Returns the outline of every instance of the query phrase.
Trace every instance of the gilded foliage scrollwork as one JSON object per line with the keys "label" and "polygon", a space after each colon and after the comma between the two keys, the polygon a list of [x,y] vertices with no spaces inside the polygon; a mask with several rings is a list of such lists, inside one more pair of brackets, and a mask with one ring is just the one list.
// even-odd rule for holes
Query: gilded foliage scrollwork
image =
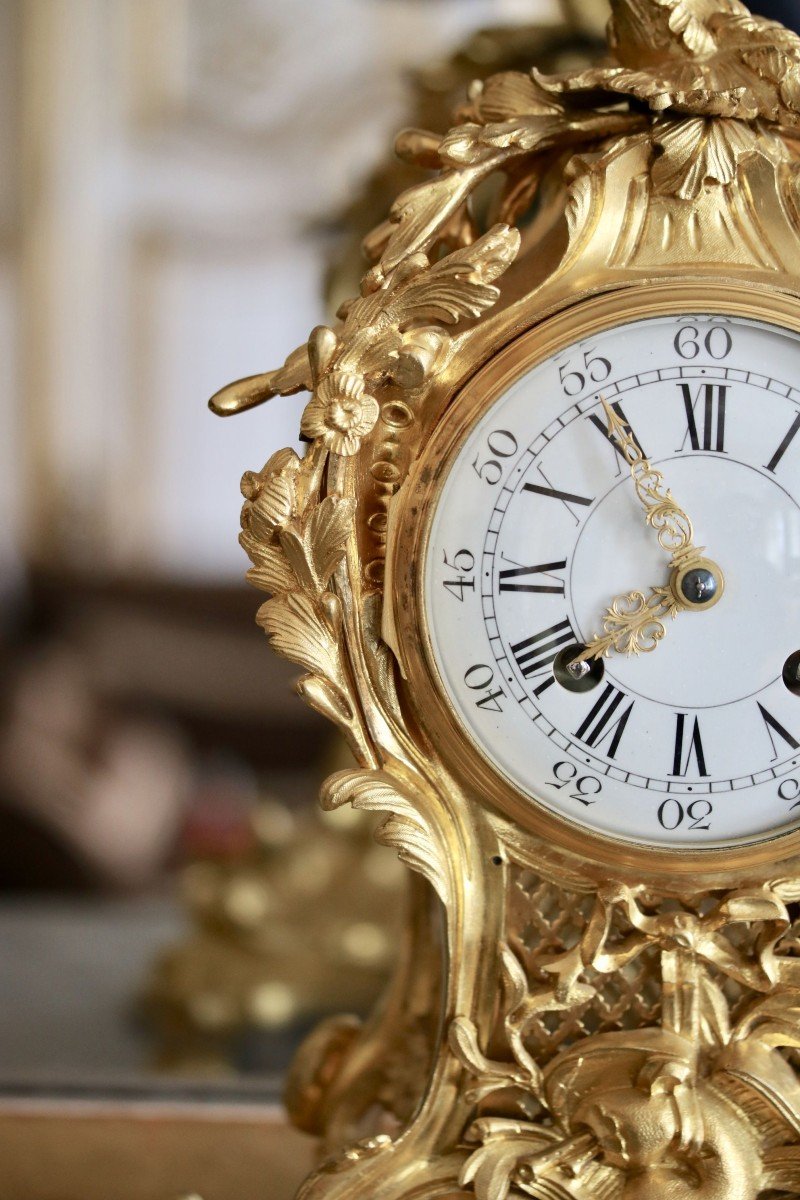
{"label": "gilded foliage scrollwork", "polygon": [[375,831],[376,840],[397,850],[400,858],[426,878],[444,903],[450,899],[444,849],[440,841],[440,834],[429,817],[425,815],[397,778],[385,772],[351,771],[346,770],[331,776],[323,786],[320,800],[324,809],[334,809],[349,802],[356,810],[388,812]]}
{"label": "gilded foliage scrollwork", "polygon": [[341,601],[331,589],[331,579],[343,556],[352,525],[354,500],[330,495],[318,501],[315,486],[324,462],[319,450],[302,460],[291,450],[277,452],[260,473],[248,472],[241,483],[245,497],[240,540],[253,565],[247,575],[250,582],[273,596],[258,609],[257,620],[278,652],[308,671],[297,686],[308,702],[342,727],[355,752],[367,758],[371,753],[342,637]]}
{"label": "gilded foliage scrollwork", "polygon": [[739,0],[612,0],[610,44],[618,63],[555,79],[539,79],[544,89],[559,95],[601,90],[645,101],[656,112],[672,109],[694,115],[731,117],[751,121],[759,118],[793,127],[800,122],[800,38],[779,24],[753,15]]}
{"label": "gilded foliage scrollwork", "polygon": [[[780,1050],[800,1045],[800,992],[792,983],[781,989],[779,983],[794,977],[794,964],[776,950],[789,925],[789,913],[777,887],[723,894],[706,911],[659,902],[641,890],[621,886],[599,892],[591,919],[577,945],[543,965],[554,978],[551,986],[529,991],[521,965],[507,946],[502,949],[506,984],[503,1026],[510,1059],[492,1062],[481,1050],[476,1027],[466,1018],[456,1018],[450,1029],[450,1044],[471,1079],[470,1093],[479,1112],[465,1136],[474,1147],[462,1168],[461,1184],[472,1187],[479,1200],[503,1200],[520,1192],[542,1200],[609,1200],[656,1195],[753,1198],[767,1191],[795,1194],[800,1184],[800,1148],[794,1143],[800,1128],[800,1084]],[[660,1026],[591,1035],[563,1050],[542,1070],[525,1047],[526,1021],[542,1010],[567,1010],[585,1005],[599,989],[598,977],[620,971],[653,946],[660,950],[662,969],[662,1013]],[[732,1015],[724,981],[734,979],[748,996]],[[507,1098],[495,1116],[491,1099],[500,1092]],[[510,1103],[520,1111],[520,1117],[506,1116]]]}
{"label": "gilded foliage scrollwork", "polygon": [[[516,252],[510,230],[494,235],[495,255],[482,240],[470,202],[475,191],[492,175],[505,180],[493,211],[499,223],[513,226],[533,204],[542,174],[566,155],[639,134],[653,146],[653,186],[683,199],[696,197],[708,182],[731,183],[742,158],[755,152],[785,154],[768,125],[800,125],[800,38],[772,22],[754,17],[736,0],[612,0],[611,42],[618,64],[546,78],[536,73],[502,72],[474,86],[453,127],[445,136],[409,129],[397,138],[398,154],[435,175],[398,196],[386,220],[366,239],[365,248],[374,265],[363,278],[362,295],[342,307],[339,326],[315,332],[310,344],[293,351],[282,368],[229,385],[212,398],[211,407],[221,416],[244,410],[275,395],[314,389],[314,397],[304,416],[304,433],[324,440],[336,453],[353,454],[378,417],[367,381],[388,377],[414,348],[406,334],[419,324],[448,325],[467,316],[477,316],[498,299],[491,285]],[[649,117],[639,110],[642,100],[653,110]],[[687,114],[692,120],[675,120],[675,112]],[[440,259],[442,248],[454,252]]]}
{"label": "gilded foliage scrollwork", "polygon": [[378,421],[379,406],[369,389],[408,372],[408,358],[418,355],[420,330],[428,331],[435,345],[444,343],[446,329],[468,318],[476,318],[497,302],[500,294],[495,281],[506,270],[519,248],[519,232],[500,222],[480,238],[432,262],[420,248],[406,255],[387,277],[365,283],[363,295],[344,304],[339,311],[341,322],[336,329],[323,326],[313,331],[308,344],[292,352],[281,369],[227,386],[212,398],[211,407],[222,416],[241,411],[274,395],[309,390],[313,393],[301,420],[301,432],[339,456],[352,457]]}
{"label": "gilded foliage scrollwork", "polygon": [[[377,835],[432,884],[452,921],[448,936],[462,936],[465,909],[481,902],[444,801],[431,782],[432,749],[397,704],[387,655],[377,664],[380,588],[362,589],[358,541],[370,454],[399,395],[413,424],[459,350],[459,338],[504,303],[505,278],[523,242],[518,227],[534,212],[543,180],[556,180],[561,204],[563,269],[602,216],[601,189],[621,156],[637,158],[624,182],[630,196],[601,269],[630,265],[654,223],[647,268],[671,252],[675,222],[709,196],[709,246],[724,245],[721,261],[775,268],[776,247],[730,240],[735,185],[752,159],[769,165],[784,219],[797,221],[792,133],[800,123],[800,38],[751,14],[737,0],[612,0],[611,63],[556,77],[506,71],[473,88],[447,135],[406,130],[397,150],[429,176],[401,195],[365,245],[369,263],[360,292],[277,369],[230,385],[212,399],[213,410],[227,416],[282,393],[311,392],[299,425],[308,445],[304,458],[287,449],[244,478],[241,543],[252,562],[248,580],[268,595],[256,617],[276,650],[306,672],[297,686],[307,701],[343,729],[359,765],[326,781],[322,802],[385,812]],[[467,1116],[440,1151],[459,1160],[458,1187],[484,1200],[642,1200],[660,1194],[675,1200],[751,1200],[765,1192],[800,1194],[800,1086],[785,1051],[800,1045],[800,962],[781,948],[800,889],[791,877],[769,885],[705,891],[702,903],[604,879],[579,937],[539,963],[541,976],[532,982],[508,935],[497,953],[502,980],[501,1037],[492,1042],[473,1008],[451,1010],[437,1078]],[[660,966],[660,1023],[577,1036],[541,1065],[530,1049],[531,1028],[582,1010],[602,996],[603,980],[623,974],[649,954]],[[632,594],[610,617],[604,633],[646,650],[676,606],[671,591]],[[644,461],[636,479],[639,496],[675,565],[692,536],[657,471]],[[380,1135],[324,1168],[330,1178],[404,1152]],[[485,969],[472,942],[469,965],[448,960],[450,985]],[[490,178],[495,185],[489,206],[475,199]],[[588,906],[594,883],[580,882]]]}
{"label": "gilded foliage scrollwork", "polygon": [[[333,778],[326,786],[325,801],[332,808],[347,801],[361,808],[389,810],[391,815],[378,827],[377,837],[398,849],[402,858],[429,878],[442,898],[446,898],[446,875],[435,829],[407,794],[407,786],[378,769],[382,756],[372,736],[343,627],[342,602],[333,581],[355,536],[356,502],[352,496],[324,493],[329,458],[352,459],[378,423],[381,407],[372,392],[403,367],[403,356],[443,344],[447,328],[486,311],[500,296],[495,282],[515,256],[519,243],[518,231],[499,224],[472,244],[431,263],[420,253],[411,257],[379,288],[345,306],[339,331],[323,326],[314,330],[304,351],[294,353],[271,379],[279,390],[293,391],[308,385],[313,393],[302,417],[301,430],[312,444],[303,460],[292,450],[279,451],[260,472],[244,473],[241,543],[252,563],[247,580],[272,596],[258,609],[257,620],[277,652],[306,670],[297,688],[310,705],[341,727],[363,771]],[[227,390],[228,398],[249,395],[250,383]]]}

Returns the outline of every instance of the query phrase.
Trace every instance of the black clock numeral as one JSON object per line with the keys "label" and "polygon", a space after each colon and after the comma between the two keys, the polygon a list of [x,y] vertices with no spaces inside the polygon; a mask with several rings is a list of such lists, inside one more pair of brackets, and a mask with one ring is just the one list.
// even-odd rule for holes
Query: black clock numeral
{"label": "black clock numeral", "polygon": [[586,497],[554,487],[551,481],[538,463],[535,468],[544,481],[544,485],[530,482],[523,483],[522,490],[561,502],[566,508],[576,525],[580,525],[580,515],[573,510],[573,506],[589,507],[594,503],[594,499]]}
{"label": "black clock numeral", "polygon": [[778,760],[779,754],[775,739],[775,734],[789,746],[792,751],[800,750],[800,743],[758,700],[757,705],[765,725],[766,731],[770,740],[773,752],[772,758],[773,762]]}
{"label": "black clock numeral", "polygon": [[[600,696],[575,734],[577,738],[593,749],[599,749],[609,758],[615,757],[635,703],[631,700],[626,708],[623,703],[630,697],[609,683],[605,687]],[[607,749],[603,749],[603,744],[608,738],[609,744]]]}
{"label": "black clock numeral", "polygon": [[[551,667],[562,648],[576,643],[576,637],[568,618],[518,643],[511,645],[510,649],[518,667],[525,679],[530,679],[546,671]],[[533,690],[537,697],[556,682],[552,671],[546,679]]]}
{"label": "black clock numeral", "polygon": [[702,349],[714,360],[720,361],[729,356],[733,348],[733,340],[731,334],[723,324],[714,323],[707,333],[702,336],[698,326],[685,326],[679,331],[674,340],[674,348],[681,358],[691,361],[699,357]]}
{"label": "black clock numeral", "polygon": [[503,688],[495,685],[495,670],[487,664],[475,664],[465,672],[464,681],[467,687],[476,694],[475,702],[478,707],[486,711],[502,713],[503,711],[501,700],[506,694]]}
{"label": "black clock numeral", "polygon": [[443,553],[443,561],[445,568],[452,572],[453,578],[442,580],[443,587],[458,600],[463,603],[465,592],[470,590],[474,595],[475,587],[474,571],[475,567],[475,557],[469,549],[460,549],[450,558],[446,552]]}
{"label": "black clock numeral", "polygon": [[592,498],[588,498],[564,491],[548,486],[539,485],[527,482],[523,486],[523,490],[561,501],[566,504],[575,504],[585,506],[589,506],[594,502]]}
{"label": "black clock numeral", "polygon": [[[604,418],[596,413],[591,413],[588,418],[592,425],[599,430],[616,451],[623,464],[628,465],[628,461],[623,449],[609,430],[607,423]],[[647,457],[638,439],[625,414],[620,402],[616,401],[610,405],[623,423],[626,432],[633,440],[642,457]],[[618,475],[621,471],[621,465],[618,461]]]}
{"label": "black clock numeral", "polygon": [[669,798],[662,803],[658,810],[658,819],[660,824],[665,830],[674,831],[688,821],[688,830],[709,831],[711,827],[710,817],[713,813],[713,805],[709,800],[699,799],[694,801],[685,808],[676,798]]}
{"label": "black clock numeral", "polygon": [[482,454],[477,454],[471,465],[477,476],[486,483],[493,487],[500,483],[505,469],[503,461],[511,458],[518,452],[518,442],[516,437],[511,431],[499,429],[490,433],[486,440],[486,446]]}
{"label": "black clock numeral", "polygon": [[796,778],[791,778],[782,781],[778,788],[778,795],[780,799],[790,803],[790,812],[800,807],[800,781]]}
{"label": "black clock numeral", "polygon": [[559,365],[559,377],[564,394],[569,397],[575,397],[583,391],[588,382],[601,383],[608,379],[612,369],[612,364],[608,359],[596,354],[594,348],[584,349],[582,361],[577,369],[575,359],[569,359]]}
{"label": "black clock numeral", "polygon": [[[499,592],[514,592],[565,595],[565,582],[556,574],[566,569],[566,560],[553,562],[530,566],[520,566],[499,570]],[[530,582],[531,577],[542,576],[550,582]]]}
{"label": "black clock numeral", "polygon": [[800,413],[798,413],[784,438],[778,447],[770,461],[764,468],[774,473],[800,430]]}
{"label": "black clock numeral", "polygon": [[569,798],[587,807],[594,805],[597,797],[603,790],[602,781],[594,775],[588,775],[581,776],[577,767],[566,759],[554,764],[553,771],[554,779],[548,782],[548,786],[556,790],[562,790],[570,785],[574,790],[568,793]]}
{"label": "black clock numeral", "polygon": [[676,723],[672,777],[677,778],[685,778],[689,773],[694,758],[697,776],[705,777],[709,775],[706,765],[705,755],[701,736],[699,719],[695,717],[689,733],[687,729],[687,713],[676,713]]}
{"label": "black clock numeral", "polygon": [[682,393],[685,408],[688,429],[686,437],[680,449],[684,449],[688,440],[695,451],[701,450],[724,453],[726,408],[729,389],[727,385],[708,383],[701,385],[693,397],[691,387],[687,382],[678,385]]}

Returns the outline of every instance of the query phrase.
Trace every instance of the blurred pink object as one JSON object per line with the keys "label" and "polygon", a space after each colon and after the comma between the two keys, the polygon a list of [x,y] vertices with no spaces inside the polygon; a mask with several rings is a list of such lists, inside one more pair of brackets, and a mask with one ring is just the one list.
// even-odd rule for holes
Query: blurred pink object
{"label": "blurred pink object", "polygon": [[142,886],[162,868],[178,837],[189,794],[191,775],[188,757],[180,739],[155,720],[123,715],[110,709],[92,687],[88,672],[80,657],[63,645],[50,645],[26,660],[12,690],[7,719],[0,733],[0,787],[5,803],[23,810],[59,836],[104,884],[125,888]]}

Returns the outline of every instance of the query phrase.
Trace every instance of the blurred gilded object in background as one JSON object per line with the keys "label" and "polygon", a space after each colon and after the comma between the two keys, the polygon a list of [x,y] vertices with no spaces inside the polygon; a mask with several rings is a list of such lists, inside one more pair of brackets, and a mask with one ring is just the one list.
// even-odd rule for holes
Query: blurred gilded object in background
{"label": "blurred gilded object in background", "polygon": [[252,816],[253,843],[249,850],[226,857],[200,859],[184,870],[182,891],[193,930],[184,942],[164,952],[156,965],[143,1003],[158,1032],[160,1067],[218,1072],[242,1061],[241,1045],[258,1033],[303,1028],[310,1020],[332,1012],[367,1012],[376,999],[394,958],[403,910],[403,871],[394,856],[373,842],[371,820],[350,810],[332,813],[294,808],[275,799],[261,798]]}
{"label": "blurred gilded object in background", "polygon": [[[287,1092],[293,1119],[323,1136],[331,1155],[300,1189],[303,1200],[398,1200],[415,1196],[501,1200],[520,1193],[542,1200],[731,1199],[800,1192],[800,1086],[790,1057],[799,1044],[797,940],[800,864],[796,827],[765,840],[699,850],[613,839],[524,795],[484,756],[454,718],[424,652],[430,629],[421,587],[428,522],[441,498],[450,437],[463,436],[480,413],[482,375],[469,402],[452,408],[462,428],[443,415],[463,385],[524,331],[535,331],[542,357],[635,316],[714,311],[800,328],[800,165],[794,133],[800,125],[800,38],[751,14],[738,0],[613,0],[609,63],[555,76],[507,70],[473,86],[449,133],[408,130],[397,139],[400,153],[430,174],[400,195],[366,243],[370,264],[357,296],[340,307],[336,325],[317,327],[281,368],[219,392],[211,407],[226,415],[281,393],[312,392],[300,422],[308,452],[281,451],[243,480],[242,544],[251,559],[250,581],[270,595],[256,616],[275,650],[305,670],[298,692],[342,730],[360,767],[337,772],[322,786],[322,806],[381,812],[377,834],[416,874],[403,954],[383,1003],[360,1031],[331,1022],[301,1050]],[[493,187],[488,205],[472,200]]]}

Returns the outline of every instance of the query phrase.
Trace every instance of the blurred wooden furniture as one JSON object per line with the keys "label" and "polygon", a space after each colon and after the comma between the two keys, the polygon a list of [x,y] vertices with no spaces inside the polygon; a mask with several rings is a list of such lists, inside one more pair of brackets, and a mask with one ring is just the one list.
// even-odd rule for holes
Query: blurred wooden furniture
{"label": "blurred wooden furniture", "polygon": [[266,1200],[289,1200],[312,1165],[313,1140],[290,1128],[278,1104],[246,1104],[210,1099],[186,1101],[153,1097],[110,1098],[99,1095],[80,1099],[0,1097],[0,1196],[5,1200],[189,1200]]}

